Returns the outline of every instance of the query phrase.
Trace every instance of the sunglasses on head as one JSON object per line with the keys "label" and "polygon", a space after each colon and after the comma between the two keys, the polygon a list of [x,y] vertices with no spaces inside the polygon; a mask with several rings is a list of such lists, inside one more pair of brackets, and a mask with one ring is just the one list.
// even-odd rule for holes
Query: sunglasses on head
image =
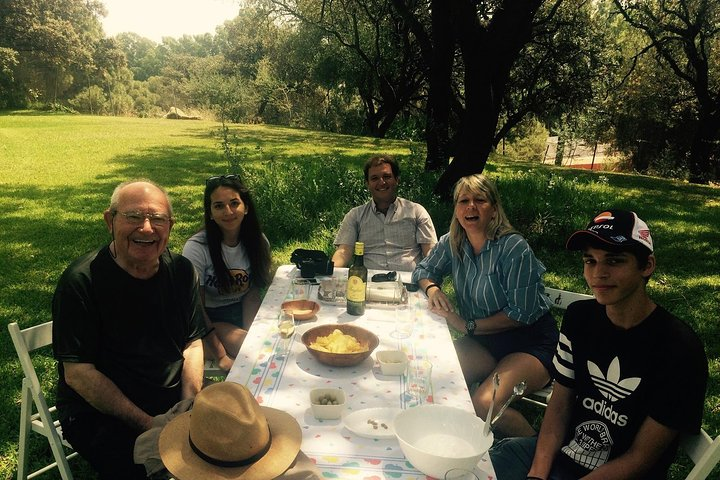
{"label": "sunglasses on head", "polygon": [[216,181],[219,181],[225,179],[242,181],[240,175],[236,174],[226,174],[228,175],[212,176],[206,179],[206,185]]}

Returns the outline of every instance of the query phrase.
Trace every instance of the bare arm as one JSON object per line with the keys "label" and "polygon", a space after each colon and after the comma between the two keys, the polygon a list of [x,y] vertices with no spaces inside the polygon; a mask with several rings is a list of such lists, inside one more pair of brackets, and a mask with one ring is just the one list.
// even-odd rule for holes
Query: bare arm
{"label": "bare arm", "polygon": [[[432,286],[427,291],[429,309],[433,312],[445,318],[449,325],[460,332],[466,332],[465,325],[465,319],[461,318],[454,310],[449,300],[441,288]],[[509,330],[520,327],[520,323],[508,317],[505,312],[499,311],[491,316],[480,319],[476,319],[476,327],[473,333],[482,335],[496,333]],[[423,291],[434,283],[431,279],[425,278],[418,281],[418,285]]]}
{"label": "bare arm", "polygon": [[573,390],[555,382],[552,395],[545,413],[540,430],[534,458],[528,476],[535,476],[541,478],[548,478],[552,467],[553,462],[562,445],[567,431],[570,414],[575,395]]}
{"label": "bare arm", "polygon": [[218,366],[224,370],[228,371],[232,366],[234,359],[229,356],[217,335],[209,318],[205,310],[205,292],[204,287],[199,287],[200,295],[203,308],[203,316],[207,331],[211,332],[202,339],[203,346],[207,351],[209,357],[217,360]]}
{"label": "bare arm", "polygon": [[118,418],[131,427],[140,431],[146,431],[152,427],[152,416],[149,415],[128,399],[112,380],[96,369],[94,364],[86,363],[77,363],[63,362],[64,374],[66,383],[96,409],[101,412]]}
{"label": "bare arm", "polygon": [[204,363],[203,344],[201,339],[196,339],[187,345],[183,353],[184,360],[182,374],[182,399],[193,398],[201,390],[203,382]]}
{"label": "bare arm", "polygon": [[243,326],[246,331],[249,329],[260,307],[262,300],[261,301],[260,289],[256,287],[251,287],[243,298]]}
{"label": "bare arm", "polygon": [[[485,335],[497,333],[517,328],[523,325],[518,322],[509,318],[502,310],[487,318],[476,319],[476,328],[472,333],[478,335]],[[431,311],[445,318],[448,324],[460,332],[466,332],[466,320],[462,318],[456,313],[440,307],[432,307]]]}
{"label": "bare arm", "polygon": [[428,243],[420,244],[421,249],[423,256],[423,257],[427,257],[429,253],[432,249],[436,243],[432,242],[434,243]]}
{"label": "bare arm", "polygon": [[595,480],[604,479],[608,480],[638,478],[657,462],[662,454],[674,440],[679,432],[663,425],[648,416],[641,426],[629,450],[613,460],[601,466],[583,478],[589,480]]}
{"label": "bare arm", "polygon": [[334,264],[334,267],[344,267],[348,266],[352,257],[354,252],[353,245],[342,244],[337,247],[335,252],[332,257],[332,260]]}

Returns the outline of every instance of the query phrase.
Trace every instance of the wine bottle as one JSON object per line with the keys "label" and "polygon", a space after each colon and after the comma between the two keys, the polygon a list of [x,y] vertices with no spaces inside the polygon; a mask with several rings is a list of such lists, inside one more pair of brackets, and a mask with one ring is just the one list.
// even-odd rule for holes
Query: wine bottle
{"label": "wine bottle", "polygon": [[364,244],[356,241],[355,246],[353,263],[348,272],[348,279],[346,296],[347,302],[347,312],[352,315],[363,315],[365,311],[366,301],[367,269],[364,265]]}

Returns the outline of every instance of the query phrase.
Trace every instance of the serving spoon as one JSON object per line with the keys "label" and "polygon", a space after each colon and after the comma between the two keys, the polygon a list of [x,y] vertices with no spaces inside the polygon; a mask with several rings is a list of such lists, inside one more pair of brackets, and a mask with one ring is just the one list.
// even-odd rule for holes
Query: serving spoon
{"label": "serving spoon", "polygon": [[[501,416],[509,405],[515,398],[524,394],[526,387],[526,381],[522,381],[514,386],[512,395],[509,398],[502,406],[496,415],[490,423],[490,428],[494,427],[494,426],[497,421]],[[493,396],[493,404],[494,402],[494,394]],[[492,411],[492,405],[491,408]]]}
{"label": "serving spoon", "polygon": [[483,431],[483,435],[486,436],[489,434],[491,427],[491,423],[495,401],[497,388],[499,387],[500,383],[499,375],[496,371],[493,376],[493,386],[492,399],[487,415]]}

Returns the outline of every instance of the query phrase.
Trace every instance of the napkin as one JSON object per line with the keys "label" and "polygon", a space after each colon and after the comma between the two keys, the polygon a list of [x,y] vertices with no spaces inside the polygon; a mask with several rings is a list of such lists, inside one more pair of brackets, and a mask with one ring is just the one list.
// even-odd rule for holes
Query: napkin
{"label": "napkin", "polygon": [[366,300],[369,302],[396,303],[407,303],[407,292],[402,284],[398,282],[369,282],[366,291]]}

